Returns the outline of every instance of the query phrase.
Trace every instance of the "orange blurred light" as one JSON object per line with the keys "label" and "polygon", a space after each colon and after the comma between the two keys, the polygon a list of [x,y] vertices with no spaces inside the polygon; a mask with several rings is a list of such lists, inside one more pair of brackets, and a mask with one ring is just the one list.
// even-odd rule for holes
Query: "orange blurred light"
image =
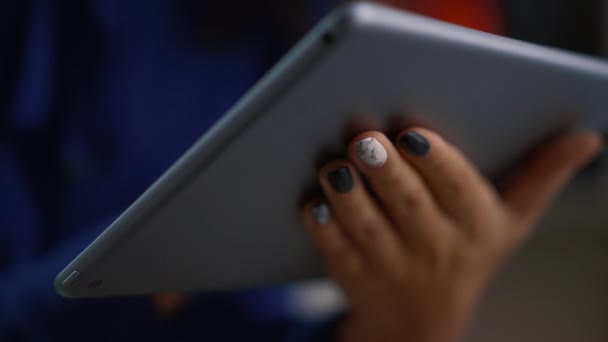
{"label": "orange blurred light", "polygon": [[391,6],[409,10],[424,15],[463,26],[491,33],[500,34],[504,33],[504,26],[500,16],[497,1],[493,0],[379,0],[377,1]]}

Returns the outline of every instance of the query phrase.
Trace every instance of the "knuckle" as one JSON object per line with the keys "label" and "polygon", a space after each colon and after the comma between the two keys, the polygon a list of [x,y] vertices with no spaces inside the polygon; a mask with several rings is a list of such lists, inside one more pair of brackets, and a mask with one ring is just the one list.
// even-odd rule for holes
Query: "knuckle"
{"label": "knuckle", "polygon": [[487,261],[483,260],[480,260],[476,253],[463,253],[465,252],[458,253],[454,252],[447,262],[447,268],[446,272],[451,272],[454,274],[462,274],[466,272],[469,272],[472,268],[476,269],[481,267]]}
{"label": "knuckle", "polygon": [[345,228],[355,232],[362,241],[371,242],[376,241],[379,237],[379,225],[384,223],[381,217],[376,212],[374,207],[361,201],[351,201],[345,205],[345,212],[349,216],[344,219],[345,225],[344,223]]}
{"label": "knuckle", "polygon": [[426,189],[422,185],[413,186],[405,187],[401,194],[401,202],[410,214],[421,214],[429,210],[431,206],[431,202]]}
{"label": "knuckle", "polygon": [[352,258],[344,259],[341,264],[335,266],[341,268],[340,272],[347,275],[350,279],[361,279],[364,275],[364,269],[362,264],[357,260]]}
{"label": "knuckle", "polygon": [[361,225],[360,229],[361,239],[367,243],[371,244],[375,244],[379,238],[379,236],[377,226],[367,223],[362,225]]}
{"label": "knuckle", "polygon": [[390,191],[392,199],[395,200],[397,205],[401,206],[410,213],[425,213],[433,207],[433,201],[425,184],[414,177],[408,177],[403,173],[396,170],[387,171],[384,181],[381,185],[386,191]]}
{"label": "knuckle", "polygon": [[488,219],[488,215],[486,212],[479,210],[473,210],[470,216],[469,221],[470,229],[473,233],[473,237],[480,238],[484,236],[486,231],[488,230],[488,226],[491,220]]}
{"label": "knuckle", "polygon": [[369,244],[377,244],[381,237],[380,234],[380,226],[382,223],[376,216],[372,214],[368,211],[365,213],[361,213],[355,217],[352,217],[353,221],[351,229],[355,232],[353,232],[362,243]]}
{"label": "knuckle", "polygon": [[348,262],[351,258],[350,251],[344,246],[336,244],[334,244],[328,249],[330,249],[328,254],[333,258],[340,263],[344,263]]}
{"label": "knuckle", "polygon": [[343,245],[335,244],[325,249],[325,257],[326,261],[330,268],[335,269],[338,271],[352,273],[356,273],[360,272],[361,265],[350,249]]}
{"label": "knuckle", "polygon": [[346,199],[345,198],[341,204],[343,207],[343,211],[348,218],[354,219],[361,222],[368,222],[373,220],[373,215],[368,204],[363,199],[356,195],[354,195],[350,198]]}
{"label": "knuckle", "polygon": [[427,251],[430,264],[433,269],[441,273],[445,271],[450,268],[450,264],[453,262],[453,258],[454,254],[452,244],[449,238],[446,238],[437,237],[430,242]]}
{"label": "knuckle", "polygon": [[424,207],[425,201],[420,190],[412,190],[410,191],[405,191],[402,196],[402,200],[406,208],[410,210],[416,211],[420,211]]}
{"label": "knuckle", "polygon": [[387,169],[386,169],[378,179],[381,186],[389,189],[397,187],[403,188],[406,182],[405,178],[406,178],[404,174],[402,169],[398,167],[392,167]]}
{"label": "knuckle", "polygon": [[446,180],[447,182],[447,190],[453,195],[458,196],[462,196],[466,194],[471,188],[473,184],[471,177],[467,172],[455,172],[450,178]]}
{"label": "knuckle", "polygon": [[469,208],[466,214],[466,221],[462,223],[468,225],[469,230],[473,239],[475,240],[484,239],[487,237],[491,236],[498,226],[504,225],[505,223],[510,221],[506,214],[504,215],[492,205],[487,205],[491,200],[491,198],[483,201],[486,205],[482,205]]}
{"label": "knuckle", "polygon": [[408,286],[408,285],[410,281],[410,275],[406,267],[402,264],[397,264],[399,265],[394,265],[392,269],[392,272],[390,272],[390,276],[393,281],[401,287]]}

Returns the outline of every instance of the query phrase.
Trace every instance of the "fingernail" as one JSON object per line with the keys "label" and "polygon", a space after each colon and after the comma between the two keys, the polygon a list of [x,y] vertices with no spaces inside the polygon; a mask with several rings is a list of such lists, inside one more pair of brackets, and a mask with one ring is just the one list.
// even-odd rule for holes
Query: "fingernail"
{"label": "fingernail", "polygon": [[329,223],[331,217],[330,213],[329,208],[326,204],[322,203],[311,208],[313,218],[316,223],[322,225]]}
{"label": "fingernail", "polygon": [[387,153],[383,145],[376,139],[372,137],[368,137],[354,144],[355,151],[358,157],[367,165],[373,168],[377,168],[382,166],[385,162],[387,158]]}
{"label": "fingernail", "polygon": [[398,144],[405,150],[411,154],[418,156],[423,156],[427,154],[430,150],[430,145],[427,139],[418,133],[413,131],[411,131],[401,136],[398,140]]}
{"label": "fingernail", "polygon": [[328,179],[332,187],[336,192],[341,193],[347,193],[352,189],[353,185],[353,181],[352,176],[348,167],[342,167],[333,171],[328,174]]}

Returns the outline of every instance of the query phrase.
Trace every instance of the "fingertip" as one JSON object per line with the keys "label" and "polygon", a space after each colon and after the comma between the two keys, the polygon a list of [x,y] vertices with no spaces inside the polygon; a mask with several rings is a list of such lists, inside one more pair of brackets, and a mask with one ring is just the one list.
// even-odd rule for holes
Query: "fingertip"
{"label": "fingertip", "polygon": [[397,146],[398,146],[409,155],[417,157],[423,157],[429,154],[431,147],[431,143],[429,137],[434,141],[435,135],[427,131],[420,128],[414,128],[403,131],[398,137],[397,140]]}
{"label": "fingertip", "polygon": [[602,150],[604,143],[602,135],[598,132],[594,130],[581,130],[571,134],[570,141],[570,152],[575,167],[581,167],[589,162]]}
{"label": "fingertip", "polygon": [[388,161],[393,159],[397,152],[395,150],[391,141],[382,133],[378,131],[367,131],[356,136],[351,142],[349,146],[349,156],[362,172],[366,170],[381,169]]}
{"label": "fingertip", "polygon": [[566,133],[557,138],[541,149],[510,183],[503,195],[506,203],[526,222],[535,222],[555,196],[560,192],[576,172],[580,168],[593,159],[603,144],[600,134],[592,130],[581,129]]}
{"label": "fingertip", "polygon": [[349,194],[352,191],[358,181],[355,166],[350,162],[339,158],[338,160],[330,161],[319,170],[318,176],[320,185],[326,197],[330,197]]}
{"label": "fingertip", "polygon": [[337,170],[342,169],[348,169],[351,175],[354,175],[356,168],[349,160],[340,158],[340,159],[333,160],[328,162],[321,167],[318,172],[318,177],[322,186],[324,181],[329,179],[331,174]]}
{"label": "fingertip", "polygon": [[330,209],[327,203],[323,200],[319,199],[320,200],[311,201],[304,206],[301,212],[302,219],[307,226],[313,228],[319,226],[330,225],[332,218]]}
{"label": "fingertip", "polygon": [[586,142],[590,151],[591,151],[591,155],[592,157],[596,155],[605,147],[606,143],[605,137],[600,133],[596,131],[588,131],[587,134]]}
{"label": "fingertip", "polygon": [[324,225],[328,225],[331,221],[331,213],[329,207],[326,203],[320,203],[310,208],[312,209],[311,210],[311,214],[313,221],[315,224],[320,226]]}

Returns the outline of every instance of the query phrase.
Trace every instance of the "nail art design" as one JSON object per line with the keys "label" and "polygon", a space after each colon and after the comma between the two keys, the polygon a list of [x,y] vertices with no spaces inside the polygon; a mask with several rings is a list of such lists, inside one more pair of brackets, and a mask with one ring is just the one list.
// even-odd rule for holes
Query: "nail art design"
{"label": "nail art design", "polygon": [[413,131],[410,131],[399,138],[398,143],[403,149],[411,154],[421,157],[426,155],[430,150],[430,145],[427,139],[418,133]]}
{"label": "nail art design", "polygon": [[323,225],[329,223],[331,217],[330,213],[329,208],[326,204],[320,204],[313,207],[312,208],[312,214],[314,221],[318,224]]}
{"label": "nail art design", "polygon": [[376,168],[381,167],[385,162],[387,158],[387,153],[385,149],[381,143],[376,139],[372,137],[368,137],[354,144],[355,151],[359,158],[367,165],[371,167]]}
{"label": "nail art design", "polygon": [[339,193],[349,193],[353,186],[353,181],[352,176],[348,167],[340,167],[340,168],[328,173],[328,180],[334,190]]}

